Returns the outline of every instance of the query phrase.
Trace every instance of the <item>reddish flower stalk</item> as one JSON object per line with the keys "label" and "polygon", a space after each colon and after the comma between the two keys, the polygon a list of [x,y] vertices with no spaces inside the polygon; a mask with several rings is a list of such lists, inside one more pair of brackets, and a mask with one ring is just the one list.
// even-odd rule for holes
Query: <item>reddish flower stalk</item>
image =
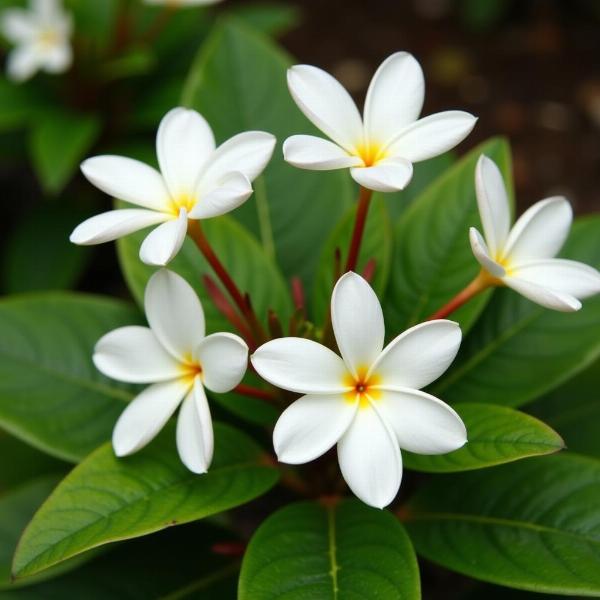
{"label": "reddish flower stalk", "polygon": [[376,267],[376,260],[372,257],[366,264],[363,271],[362,275],[365,280],[371,283],[375,273]]}
{"label": "reddish flower stalk", "polygon": [[277,395],[271,391],[266,390],[258,388],[245,384],[240,384],[235,388],[234,388],[233,392],[246,396],[268,401],[270,402],[276,400],[277,400]]}
{"label": "reddish flower stalk", "polygon": [[303,284],[299,277],[292,277],[291,282],[292,296],[294,303],[296,309],[302,312],[303,316],[305,313],[305,296]]}
{"label": "reddish flower stalk", "polygon": [[428,321],[439,319],[443,319],[447,317],[457,310],[474,297],[492,285],[494,285],[493,278],[482,270],[475,279],[471,281],[468,285],[447,303],[437,311],[435,312],[426,319]]}
{"label": "reddish flower stalk", "polygon": [[351,271],[355,271],[359,257],[360,249],[369,208],[372,195],[372,191],[361,186],[356,217],[351,241],[345,268],[345,272]]}

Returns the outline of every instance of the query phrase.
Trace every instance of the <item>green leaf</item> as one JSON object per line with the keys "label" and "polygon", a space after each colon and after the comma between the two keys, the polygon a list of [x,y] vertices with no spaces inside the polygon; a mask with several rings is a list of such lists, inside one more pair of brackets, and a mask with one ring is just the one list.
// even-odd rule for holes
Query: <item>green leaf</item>
{"label": "green leaf", "polygon": [[52,112],[46,114],[38,120],[33,129],[30,139],[30,150],[34,168],[42,187],[46,193],[57,194],[65,187],[76,172],[80,163],[95,142],[100,132],[100,121],[96,116],[62,112]]}
{"label": "green leaf", "polygon": [[564,448],[564,441],[554,430],[537,419],[526,414],[506,407],[491,405],[460,403],[454,406],[467,428],[468,442],[463,448],[447,454],[426,456],[403,452],[403,460],[406,467],[420,471],[435,472],[450,472],[472,470],[510,462],[528,457],[556,452]]}
{"label": "green leaf", "polygon": [[229,13],[241,20],[250,27],[265,34],[273,36],[279,36],[284,34],[297,26],[301,18],[298,6],[277,4],[274,2],[260,2],[251,4],[239,5],[235,5],[231,8]]}
{"label": "green leaf", "polygon": [[325,599],[414,599],[420,598],[420,585],[418,568],[412,545],[401,524],[388,512],[370,508],[356,500],[347,500],[336,504],[321,505],[313,502],[303,502],[290,505],[274,513],[262,524],[254,535],[244,555],[238,593],[239,600],[264,600],[276,598],[286,598],[298,600]]}
{"label": "green leaf", "polygon": [[15,84],[8,81],[0,76],[0,131],[4,132],[19,128],[26,125],[39,111],[43,109],[45,100],[43,91],[37,88],[33,89],[30,85],[26,86]]}
{"label": "green leaf", "polygon": [[174,447],[174,427],[167,427],[155,442],[139,453],[126,459],[117,459],[109,442],[90,455],[66,477],[36,514],[21,538],[13,564],[13,572],[18,577],[34,574],[85,551],[108,543],[142,536],[175,525],[197,520],[243,504],[265,493],[277,482],[278,471],[264,464],[262,451],[249,437],[228,426],[215,424],[215,457],[209,472],[203,475],[196,475],[183,466]]}
{"label": "green leaf", "polygon": [[[479,273],[480,267],[472,253],[468,234],[470,225],[481,227],[474,187],[475,166],[480,155],[484,153],[495,161],[503,173],[508,189],[512,190],[511,181],[510,152],[507,142],[500,138],[493,138],[474,149],[450,168],[421,194],[399,220],[394,230],[394,252],[385,312],[389,328],[395,331],[401,331],[422,321],[444,305],[468,284]],[[459,322],[463,330],[468,330],[477,318],[489,298],[489,292],[478,296],[451,316]]]}
{"label": "green leaf", "polygon": [[419,491],[407,508],[407,526],[418,552],[426,558],[465,575],[493,583],[540,592],[587,595],[600,595],[600,462],[580,456],[562,453],[555,456],[525,460],[517,463],[479,472],[437,477]]}
{"label": "green leaf", "polygon": [[[211,124],[218,140],[222,141],[239,132],[249,130],[264,130],[274,134],[280,143],[293,134],[316,132],[291,99],[286,83],[286,71],[292,62],[272,41],[232,20],[227,20],[216,28],[204,46],[190,72],[182,98],[183,104],[199,110]],[[352,204],[354,193],[348,172],[311,172],[294,168],[284,162],[279,145],[265,173],[254,185],[255,196],[231,214],[255,233],[269,256],[275,256],[286,275],[302,277],[307,286],[311,286],[320,249],[332,229]]]}
{"label": "green leaf", "polygon": [[[600,295],[583,301],[583,307],[578,313],[561,313],[545,309],[523,298],[511,290],[503,289],[497,291],[470,335],[463,342],[457,361],[446,377],[433,387],[433,393],[450,402],[480,402],[520,406],[561,384],[593,362],[600,354],[600,338],[597,325],[600,320]],[[562,256],[600,267],[600,215],[577,220]]]}
{"label": "green leaf", "polygon": [[94,345],[102,335],[117,327],[140,323],[139,313],[128,304],[115,300],[79,294],[45,293],[5,299],[0,301],[0,426],[37,448],[68,461],[78,461],[109,437],[118,416],[132,396],[127,387],[107,379],[96,370],[91,359]]}
{"label": "green leaf", "polygon": [[[249,292],[256,314],[265,321],[268,309],[274,309],[285,324],[292,310],[290,297],[284,281],[276,266],[270,261],[254,238],[239,224],[226,216],[207,220],[202,223],[203,230],[213,249],[236,283],[241,291]],[[177,257],[169,264],[169,268],[182,276],[194,287],[202,302],[207,322],[208,333],[232,329],[231,325],[216,308],[207,293],[202,281],[202,274],[208,274],[216,280],[214,273],[192,241],[188,238]],[[142,305],[145,286],[155,269],[142,263],[139,258],[139,246],[149,231],[144,231],[118,240],[118,250],[121,267],[129,287],[137,301]]]}
{"label": "green leaf", "polygon": [[[368,215],[362,242],[357,271],[361,273],[369,260],[374,259],[375,263],[375,270],[373,279],[371,283],[378,295],[382,297],[386,287],[390,271],[393,241],[392,236],[392,227],[384,199],[379,196],[373,199]],[[313,290],[312,317],[315,323],[321,323],[329,310],[332,291],[335,284],[334,277],[334,259],[336,247],[340,249],[342,260],[342,268],[345,263],[355,222],[356,208],[351,208],[344,219],[333,232],[327,241],[322,252]]]}

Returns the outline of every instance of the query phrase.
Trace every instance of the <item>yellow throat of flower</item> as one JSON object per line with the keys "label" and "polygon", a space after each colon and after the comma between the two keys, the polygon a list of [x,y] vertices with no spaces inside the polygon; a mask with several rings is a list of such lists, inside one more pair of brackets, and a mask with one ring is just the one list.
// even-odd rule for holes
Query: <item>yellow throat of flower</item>
{"label": "yellow throat of flower", "polygon": [[343,382],[345,387],[351,387],[352,389],[345,393],[345,400],[353,404],[358,399],[360,409],[364,409],[370,406],[369,400],[375,400],[379,399],[381,394],[380,390],[376,388],[381,382],[380,377],[376,374],[372,374],[367,378],[368,369],[364,368],[359,368],[356,377],[349,373],[345,377]]}
{"label": "yellow throat of flower", "polygon": [[357,155],[363,162],[365,167],[375,166],[378,162],[386,158],[387,154],[385,147],[377,142],[364,142],[356,146]]}

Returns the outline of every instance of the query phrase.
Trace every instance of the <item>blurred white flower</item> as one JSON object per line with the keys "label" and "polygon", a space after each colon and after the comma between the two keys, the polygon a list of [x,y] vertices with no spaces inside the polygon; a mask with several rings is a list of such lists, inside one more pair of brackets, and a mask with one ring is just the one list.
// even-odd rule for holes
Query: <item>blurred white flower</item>
{"label": "blurred white flower", "polygon": [[461,447],[467,442],[465,426],[455,411],[438,399],[419,390],[439,377],[453,361],[461,342],[461,331],[456,323],[444,320],[427,322],[412,328],[397,337],[384,349],[384,322],[380,303],[368,283],[356,273],[348,272],[336,283],[331,302],[332,322],[341,357],[317,342],[299,338],[281,338],[265,343],[250,357],[254,368],[264,379],[281,388],[305,395],[289,406],[280,417],[274,430],[274,447],[280,461],[292,464],[306,463],[322,455],[336,444],[341,471],[350,488],[363,502],[376,507],[384,507],[394,499],[400,486],[402,471],[400,448],[423,454],[447,453]]}
{"label": "blurred white flower", "polygon": [[248,199],[252,192],[251,182],[262,172],[270,159],[275,145],[275,137],[268,133],[257,131],[244,132],[234,136],[216,148],[212,130],[204,118],[195,111],[183,108],[174,108],[162,119],[157,136],[157,152],[160,172],[142,162],[124,157],[108,155],[89,158],[80,166],[85,177],[98,188],[114,197],[142,207],[112,210],[86,220],[73,231],[70,238],[74,244],[91,245],[110,241],[152,225],[161,224],[146,237],[140,248],[140,259],[147,264],[163,266],[173,259],[180,249],[186,236],[188,219],[204,219],[224,214],[236,208]]}
{"label": "blurred white flower", "polygon": [[294,135],[286,140],[283,148],[285,160],[295,166],[306,169],[325,170],[348,168],[354,180],[364,187],[375,191],[390,192],[403,189],[412,179],[412,164],[438,155],[454,147],[466,137],[475,125],[476,118],[465,111],[446,111],[419,119],[424,99],[424,78],[420,65],[410,53],[398,52],[387,58],[375,73],[368,90],[362,118],[352,98],[339,82],[326,72],[313,66],[297,65],[288,70],[288,84],[291,94],[301,110],[331,141],[308,135]]}
{"label": "blurred white flower", "polygon": [[248,348],[242,339],[230,333],[216,333],[205,337],[205,320],[201,303],[192,288],[184,279],[172,272],[162,269],[153,275],[147,286],[145,296],[145,310],[150,327],[134,326],[122,327],[103,336],[96,345],[93,360],[99,370],[111,378],[127,382],[152,384],[140,393],[127,407],[118,420],[113,433],[113,445],[116,455],[121,457],[137,452],[157,435],[182,402],[177,425],[177,446],[182,462],[194,473],[205,473],[210,466],[213,454],[213,432],[210,412],[204,388],[220,393],[229,391],[239,384],[247,368]]}
{"label": "blurred white flower", "polygon": [[72,31],[72,22],[71,15],[64,11],[61,0],[30,0],[29,9],[11,8],[3,11],[0,17],[0,28],[4,36],[17,47],[9,53],[7,64],[8,77],[16,81],[24,81],[31,78],[39,69],[50,73],[60,73],[66,71],[72,63],[72,49],[69,41]]}
{"label": "blurred white flower", "polygon": [[559,251],[567,238],[572,220],[572,208],[564,197],[552,197],[534,204],[519,218],[511,230],[508,197],[501,173],[495,163],[483,154],[477,164],[475,182],[480,215],[485,235],[485,240],[476,228],[470,228],[470,241],[474,255],[494,285],[506,285],[529,299],[547,308],[566,312],[579,310],[582,306],[580,300],[600,292],[600,274],[595,268],[576,261],[553,258]]}

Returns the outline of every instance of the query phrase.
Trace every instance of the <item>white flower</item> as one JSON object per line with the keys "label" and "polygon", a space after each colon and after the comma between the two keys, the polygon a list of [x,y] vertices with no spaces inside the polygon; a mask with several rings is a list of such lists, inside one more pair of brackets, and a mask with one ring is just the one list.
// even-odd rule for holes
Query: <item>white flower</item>
{"label": "white flower", "polygon": [[194,291],[184,279],[170,271],[163,269],[154,274],[148,283],[145,295],[145,309],[150,328],[139,326],[122,327],[103,336],[96,345],[93,359],[96,366],[105,375],[121,381],[152,384],[141,392],[127,407],[118,420],[113,433],[113,446],[117,457],[129,455],[141,449],[157,435],[182,402],[177,425],[177,446],[182,462],[194,473],[205,473],[210,466],[213,454],[213,434],[211,418],[204,387],[214,392],[228,392],[239,384],[247,368],[248,348],[242,339],[230,333],[216,333],[205,337],[205,321],[202,306]]}
{"label": "white flower", "polygon": [[174,108],[162,119],[157,136],[157,154],[161,172],[139,161],[123,157],[107,155],[88,159],[80,166],[87,179],[104,192],[127,202],[143,207],[113,210],[88,219],[74,230],[69,239],[76,244],[89,245],[107,242],[152,225],[161,224],[146,237],[140,249],[140,258],[147,264],[163,266],[173,259],[183,244],[187,231],[188,219],[204,219],[224,214],[236,208],[248,199],[252,192],[251,182],[261,173],[270,159],[275,145],[275,137],[268,133],[255,131],[241,133],[231,138],[215,149],[215,141],[211,128],[199,113],[183,108]]}
{"label": "white flower", "polygon": [[482,154],[477,165],[475,182],[480,215],[485,235],[485,241],[476,228],[470,228],[470,241],[474,255],[494,285],[506,285],[531,300],[547,308],[565,312],[579,310],[582,304],[579,300],[600,292],[600,273],[595,269],[582,263],[570,260],[552,258],[557,254],[567,238],[572,220],[572,208],[564,197],[551,197],[534,204],[517,221],[511,231],[508,197],[500,171],[493,161]]}
{"label": "white flower", "polygon": [[151,5],[164,5],[173,8],[183,7],[190,6],[201,6],[215,4],[220,2],[223,0],[144,0],[145,3]]}
{"label": "white flower", "polygon": [[283,148],[285,160],[295,166],[306,169],[325,170],[348,168],[354,180],[364,187],[375,191],[390,192],[403,189],[412,179],[412,164],[438,155],[454,147],[470,133],[477,119],[470,114],[460,111],[447,111],[419,119],[424,99],[424,78],[420,65],[413,56],[405,52],[398,52],[387,58],[378,69],[368,89],[362,118],[352,98],[337,80],[321,69],[306,65],[293,66],[288,72],[288,86],[295,101],[304,114],[334,142],[307,135],[295,135],[286,140]]}
{"label": "white flower", "polygon": [[349,272],[336,283],[331,302],[332,324],[342,358],[326,347],[311,340],[289,337],[270,341],[258,348],[251,358],[252,365],[262,377],[276,386],[304,395],[288,407],[279,418],[274,431],[274,447],[280,461],[291,464],[311,462],[337,444],[338,459],[343,476],[354,493],[367,504],[383,508],[394,499],[400,486],[402,471],[400,448],[423,454],[447,453],[461,447],[466,441],[466,430],[459,416],[441,400],[419,390],[439,377],[453,361],[461,342],[461,331],[456,323],[444,320],[427,322],[412,328],[397,337],[384,349],[384,322],[380,304],[369,284],[355,273]]}
{"label": "white flower", "polygon": [[5,10],[1,16],[0,27],[4,36],[17,47],[9,55],[7,65],[8,76],[15,81],[23,81],[29,79],[40,69],[50,73],[60,73],[66,71],[72,63],[72,51],[69,40],[72,32],[72,17],[63,10],[61,0],[30,0],[29,10],[14,8]]}

